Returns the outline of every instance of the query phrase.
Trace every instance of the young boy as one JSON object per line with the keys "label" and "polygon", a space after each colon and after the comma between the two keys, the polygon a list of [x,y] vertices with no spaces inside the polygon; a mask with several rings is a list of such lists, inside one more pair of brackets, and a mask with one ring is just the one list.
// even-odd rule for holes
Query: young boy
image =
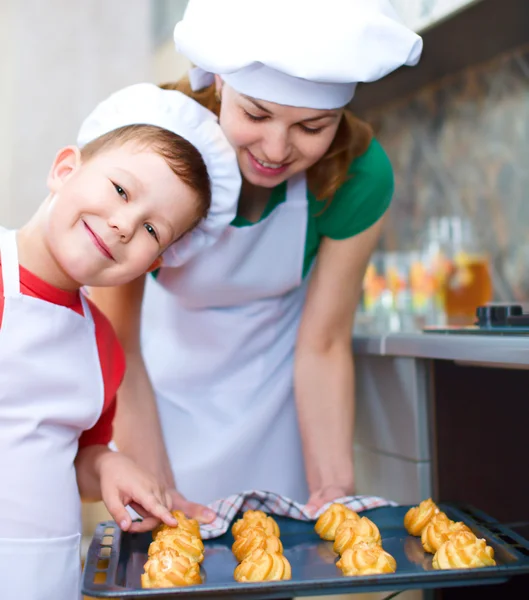
{"label": "young boy", "polygon": [[[124,531],[142,531],[153,527],[160,520],[175,526],[169,497],[161,486],[123,454],[109,450],[116,393],[124,373],[124,355],[108,321],[81,292],[81,287],[116,285],[131,281],[160,264],[164,250],[178,251],[179,240],[199,223],[205,223],[216,179],[209,180],[206,164],[232,173],[232,208],[237,201],[239,176],[235,156],[211,114],[182,94],[144,83],[118,92],[99,105],[82,127],[82,136],[88,143],[81,149],[71,146],[58,151],[47,180],[49,194],[30,221],[17,232],[0,230],[0,577],[3,600],[71,600],[79,595],[80,496],[92,500],[103,499],[112,516]],[[126,508],[128,504],[146,518],[140,523],[132,523]],[[215,206],[216,219],[225,218]]]}

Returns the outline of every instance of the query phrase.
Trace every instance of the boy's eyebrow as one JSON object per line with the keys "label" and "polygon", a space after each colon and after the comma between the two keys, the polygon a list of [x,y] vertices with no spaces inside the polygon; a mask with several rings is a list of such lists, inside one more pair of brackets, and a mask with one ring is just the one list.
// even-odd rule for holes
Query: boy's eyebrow
{"label": "boy's eyebrow", "polygon": [[144,187],[141,181],[131,172],[127,170],[123,169],[119,167],[116,167],[116,171],[118,171],[130,179],[137,190],[142,191],[144,190]]}
{"label": "boy's eyebrow", "polygon": [[175,240],[176,234],[175,236],[175,231],[170,222],[162,216],[159,217],[159,218],[163,225],[168,229],[170,236],[170,240]]}

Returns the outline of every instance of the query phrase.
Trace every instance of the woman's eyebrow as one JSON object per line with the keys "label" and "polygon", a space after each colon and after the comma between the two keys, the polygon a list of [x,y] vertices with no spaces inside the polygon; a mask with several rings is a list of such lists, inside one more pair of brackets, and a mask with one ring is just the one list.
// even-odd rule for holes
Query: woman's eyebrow
{"label": "woman's eyebrow", "polygon": [[259,109],[269,114],[273,113],[268,109],[261,105],[261,104],[251,97],[241,94],[243,98],[251,102]]}
{"label": "woman's eyebrow", "polygon": [[[329,113],[301,120],[303,122],[311,122],[323,119],[328,118],[336,119],[338,117],[338,113]],[[241,96],[252,103],[257,108],[268,114],[274,114],[270,110],[266,108],[253,98],[245,95],[241,93]]]}
{"label": "woman's eyebrow", "polygon": [[326,114],[318,116],[305,119],[303,119],[303,122],[310,122],[322,119],[329,118],[335,119],[339,116],[338,115],[337,113],[328,113],[330,114]]}

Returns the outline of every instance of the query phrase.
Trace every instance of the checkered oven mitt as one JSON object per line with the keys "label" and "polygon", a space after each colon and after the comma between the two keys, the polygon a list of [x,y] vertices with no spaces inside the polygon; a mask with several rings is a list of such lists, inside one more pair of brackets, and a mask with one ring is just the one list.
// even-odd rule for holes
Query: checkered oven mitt
{"label": "checkered oven mitt", "polygon": [[[210,539],[218,537],[227,531],[238,512],[249,510],[261,510],[272,515],[288,517],[304,521],[314,520],[327,509],[331,502],[327,503],[316,514],[309,514],[306,510],[304,505],[276,493],[252,490],[240,493],[215,501],[207,506],[218,515],[211,524],[204,524],[200,526],[202,539]],[[332,501],[342,503],[356,512],[383,506],[396,506],[396,503],[376,496],[346,496]]]}

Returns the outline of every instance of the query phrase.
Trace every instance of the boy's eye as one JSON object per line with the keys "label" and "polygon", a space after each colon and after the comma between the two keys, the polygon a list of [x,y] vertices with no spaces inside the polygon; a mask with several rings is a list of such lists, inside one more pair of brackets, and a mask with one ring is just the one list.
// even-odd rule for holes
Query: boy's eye
{"label": "boy's eye", "polygon": [[149,223],[145,223],[144,226],[148,233],[157,240],[158,240],[158,238],[155,229]]}
{"label": "boy's eye", "polygon": [[115,183],[113,183],[113,185],[115,189],[120,196],[126,200],[127,200],[127,195],[125,191],[122,187]]}

